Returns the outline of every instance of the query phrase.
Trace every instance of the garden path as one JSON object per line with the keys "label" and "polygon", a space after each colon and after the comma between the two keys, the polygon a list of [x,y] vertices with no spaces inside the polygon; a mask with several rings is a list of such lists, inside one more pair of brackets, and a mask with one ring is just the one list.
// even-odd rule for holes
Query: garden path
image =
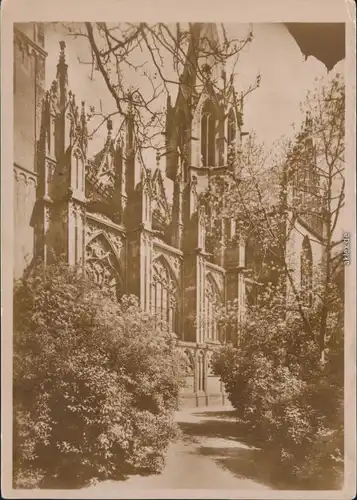
{"label": "garden path", "polygon": [[272,488],[265,473],[266,466],[260,455],[260,450],[245,443],[237,435],[237,425],[234,419],[234,413],[231,408],[204,407],[204,408],[185,409],[177,412],[177,420],[182,431],[182,436],[180,440],[169,447],[166,466],[161,474],[149,476],[132,476],[124,481],[106,481],[85,489],[92,494],[99,495],[103,498],[126,498],[125,493],[129,496],[138,495],[140,490],[148,494],[148,490],[165,490],[169,489],[186,490],[212,490],[233,489],[237,490],[268,489]]}

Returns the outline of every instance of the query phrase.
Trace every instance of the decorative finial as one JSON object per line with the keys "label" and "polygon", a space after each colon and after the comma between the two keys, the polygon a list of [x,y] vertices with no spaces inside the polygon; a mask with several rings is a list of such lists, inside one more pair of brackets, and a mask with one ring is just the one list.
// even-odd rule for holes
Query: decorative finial
{"label": "decorative finial", "polygon": [[111,142],[112,131],[113,127],[112,120],[109,118],[108,117],[107,124],[107,132],[108,130],[107,139],[107,144]]}
{"label": "decorative finial", "polygon": [[60,41],[59,43],[60,47],[60,56],[59,58],[61,62],[65,62],[65,53],[66,43],[64,41]]}
{"label": "decorative finial", "polygon": [[64,98],[66,90],[65,87],[66,87],[68,83],[67,66],[65,59],[65,49],[66,45],[64,41],[62,41],[58,44],[60,44],[60,51],[59,60],[57,66],[57,80],[59,81],[60,87],[60,91],[63,98]]}
{"label": "decorative finial", "polygon": [[312,116],[310,111],[309,109],[306,113],[306,119],[305,121],[307,130],[308,129],[310,129],[312,124]]}
{"label": "decorative finial", "polygon": [[130,87],[127,98],[128,100],[128,115],[131,116],[133,115],[133,92],[132,87]]}
{"label": "decorative finial", "polygon": [[86,132],[87,128],[87,121],[85,109],[85,101],[81,101],[81,121],[82,127],[84,132]]}
{"label": "decorative finial", "polygon": [[161,156],[159,151],[157,148],[156,155],[156,164],[158,168],[160,164],[160,162]]}
{"label": "decorative finial", "polygon": [[51,90],[54,94],[57,93],[58,84],[57,80],[53,80],[51,86]]}
{"label": "decorative finial", "polygon": [[167,110],[170,110],[172,107],[171,101],[171,97],[169,94],[167,97]]}

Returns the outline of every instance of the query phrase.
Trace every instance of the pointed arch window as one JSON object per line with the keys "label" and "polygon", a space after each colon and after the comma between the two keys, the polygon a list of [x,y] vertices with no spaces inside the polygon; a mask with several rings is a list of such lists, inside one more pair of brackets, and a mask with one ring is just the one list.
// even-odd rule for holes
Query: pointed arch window
{"label": "pointed arch window", "polygon": [[159,321],[163,321],[167,324],[170,331],[174,333],[179,333],[179,299],[178,290],[174,278],[168,265],[162,260],[156,260],[153,265],[153,275],[151,299],[152,309]]}
{"label": "pointed arch window", "polygon": [[305,199],[308,203],[310,201],[309,194],[314,192],[316,185],[316,168],[315,147],[313,139],[309,135],[305,140],[305,162],[303,176],[304,174],[304,181],[303,190]]}
{"label": "pointed arch window", "polygon": [[207,100],[204,105],[202,110],[201,125],[201,148],[202,166],[214,166],[216,162],[216,130],[217,114],[214,106],[211,100]]}
{"label": "pointed arch window", "polygon": [[[263,276],[264,276],[262,264],[264,259],[264,255],[261,250],[261,245],[258,237],[255,231],[251,231],[248,235],[245,242],[244,257],[245,267],[251,274],[251,278],[246,277],[245,280],[246,303],[249,308],[257,305],[260,293],[260,282]],[[274,278],[271,274],[269,279]]]}
{"label": "pointed arch window", "polygon": [[234,109],[230,109],[228,116],[228,123],[227,138],[228,150],[228,154],[232,151],[230,151],[233,147],[236,140],[236,121],[235,114],[233,110]]}
{"label": "pointed arch window", "polygon": [[177,144],[180,156],[181,155],[183,155],[185,142],[185,128],[186,120],[185,113],[181,110],[180,110],[177,115]]}
{"label": "pointed arch window", "polygon": [[122,294],[122,283],[118,260],[114,254],[106,238],[103,234],[100,234],[93,238],[86,246],[86,250],[85,271],[88,278],[98,285],[107,289],[112,294],[113,298],[120,299]]}
{"label": "pointed arch window", "polygon": [[245,265],[248,270],[252,271],[255,280],[260,274],[261,267],[262,261],[262,256],[260,250],[259,252],[260,242],[258,241],[257,234],[253,231],[246,237],[245,254]]}
{"label": "pointed arch window", "polygon": [[305,236],[302,246],[300,267],[301,269],[301,289],[302,301],[305,306],[311,307],[312,303],[312,296],[313,274],[313,260],[312,255],[311,244],[308,236]]}
{"label": "pointed arch window", "polygon": [[218,341],[218,335],[216,315],[217,315],[217,309],[221,301],[219,291],[216,284],[211,276],[208,276],[206,281],[205,294],[205,336],[207,340]]}

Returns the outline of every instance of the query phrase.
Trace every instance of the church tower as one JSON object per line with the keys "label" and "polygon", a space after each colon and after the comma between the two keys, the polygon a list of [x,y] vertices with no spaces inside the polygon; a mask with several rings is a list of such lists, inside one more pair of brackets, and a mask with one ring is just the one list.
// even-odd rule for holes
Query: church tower
{"label": "church tower", "polygon": [[[187,58],[188,62],[182,73],[180,89],[174,107],[168,99],[167,111],[166,147],[167,151],[166,176],[173,181],[173,245],[183,251],[185,309],[183,314],[186,322],[185,339],[202,344],[219,340],[212,333],[215,326],[205,324],[211,301],[212,294],[218,296],[221,301],[238,299],[244,307],[244,241],[240,237],[235,244],[227,245],[236,231],[235,220],[223,220],[222,213],[210,205],[208,194],[213,190],[218,191],[225,188],[225,181],[234,182],[237,174],[237,164],[241,142],[243,106],[234,86],[233,78],[227,79],[224,65],[212,59],[212,52],[206,44],[210,46],[220,42],[216,24],[196,23],[192,28]],[[195,65],[191,64],[194,53]]]}

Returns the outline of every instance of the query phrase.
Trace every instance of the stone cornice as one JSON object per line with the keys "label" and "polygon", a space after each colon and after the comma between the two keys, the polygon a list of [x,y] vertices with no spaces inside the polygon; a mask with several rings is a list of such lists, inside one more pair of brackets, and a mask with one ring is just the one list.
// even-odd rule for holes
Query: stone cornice
{"label": "stone cornice", "polygon": [[241,266],[237,265],[238,266],[232,266],[227,268],[226,271],[226,272],[231,274],[234,273],[240,273],[245,274],[247,272],[247,268],[245,266]]}
{"label": "stone cornice", "polygon": [[38,45],[25,34],[20,30],[16,28],[14,28],[14,33],[16,38],[16,36],[19,38],[25,43],[29,46],[35,51],[39,53],[45,58],[47,57],[48,53],[42,48]]}
{"label": "stone cornice", "polygon": [[23,174],[25,178],[26,184],[30,178],[33,180],[36,186],[37,186],[38,181],[39,177],[39,174],[24,167],[23,167],[16,163],[14,163],[14,171],[16,178],[17,179],[20,174]]}
{"label": "stone cornice", "polygon": [[212,262],[207,261],[206,264],[206,268],[209,269],[214,270],[223,274],[227,273],[226,272],[226,269],[216,264],[210,263]]}
{"label": "stone cornice", "polygon": [[91,220],[97,223],[115,230],[125,235],[126,235],[126,231],[124,227],[119,225],[114,223],[114,222],[102,219],[93,214],[89,212],[86,212],[86,218]]}
{"label": "stone cornice", "polygon": [[159,240],[154,239],[153,242],[154,245],[161,248],[162,249],[166,250],[168,252],[175,254],[180,257],[184,256],[183,255],[182,251],[163,242]]}

